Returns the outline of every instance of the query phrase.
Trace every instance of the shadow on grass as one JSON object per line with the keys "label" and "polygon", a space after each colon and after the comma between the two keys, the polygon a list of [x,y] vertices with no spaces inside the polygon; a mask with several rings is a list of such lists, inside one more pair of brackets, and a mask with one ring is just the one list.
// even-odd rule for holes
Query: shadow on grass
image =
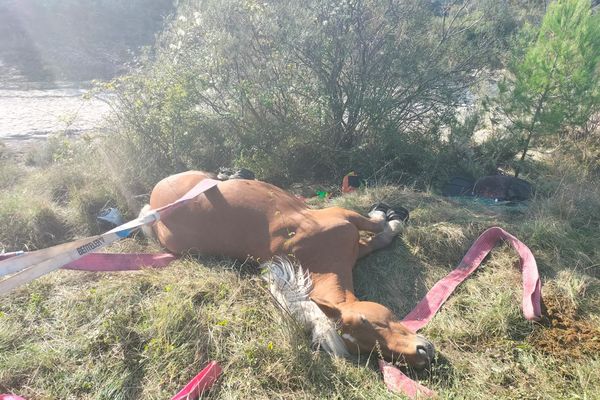
{"label": "shadow on grass", "polygon": [[380,303],[389,308],[400,318],[409,313],[427,292],[424,273],[425,267],[423,263],[411,254],[407,247],[398,240],[390,248],[381,250],[358,262],[354,270],[354,279],[356,295],[362,300],[367,300]]}

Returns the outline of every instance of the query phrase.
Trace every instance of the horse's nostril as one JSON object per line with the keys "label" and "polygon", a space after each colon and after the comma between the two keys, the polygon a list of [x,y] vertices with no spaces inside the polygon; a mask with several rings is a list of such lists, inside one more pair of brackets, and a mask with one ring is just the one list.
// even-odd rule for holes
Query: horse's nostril
{"label": "horse's nostril", "polygon": [[425,344],[420,344],[416,346],[416,350],[418,355],[425,357],[431,362],[434,358],[435,352],[434,348],[432,344],[428,342],[423,343]]}

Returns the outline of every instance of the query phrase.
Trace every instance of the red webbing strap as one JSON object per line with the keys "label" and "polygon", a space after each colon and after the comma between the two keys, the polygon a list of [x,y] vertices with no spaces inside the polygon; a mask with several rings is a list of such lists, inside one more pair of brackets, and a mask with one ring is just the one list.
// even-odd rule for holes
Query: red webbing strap
{"label": "red webbing strap", "polygon": [[529,248],[511,234],[498,227],[492,227],[485,231],[475,242],[468,251],[457,268],[452,271],[444,278],[435,284],[419,303],[402,321],[407,328],[416,331],[425,326],[454,291],[456,287],[466,279],[470,274],[476,270],[483,260],[501,239],[505,240],[511,244],[519,254],[523,283],[523,312],[527,320],[539,320],[541,316],[541,284],[535,259]]}
{"label": "red webbing strap", "polygon": [[[485,231],[475,242],[468,251],[457,268],[452,271],[444,278],[435,284],[418,304],[402,321],[403,325],[415,332],[425,326],[433,317],[459,284],[463,282],[471,273],[475,271],[484,259],[500,240],[504,240],[511,244],[519,254],[523,280],[523,313],[528,320],[539,320],[541,316],[541,284],[535,259],[529,248],[515,237],[499,227],[492,227]],[[398,369],[385,362],[380,362],[380,370],[382,371],[385,383],[390,390],[403,393],[414,399],[418,395],[424,397],[432,397],[435,393],[407,377]]]}
{"label": "red webbing strap", "polygon": [[116,253],[93,253],[80,259],[63,266],[62,269],[101,272],[126,271],[140,270],[145,267],[161,268],[166,266],[179,257],[169,253],[154,254],[132,253],[128,254]]}
{"label": "red webbing strap", "polygon": [[[105,272],[128,271],[140,270],[145,267],[157,268],[161,268],[166,266],[178,257],[169,253],[148,254],[146,253],[91,253],[83,257],[65,265],[60,268],[65,269],[96,272]],[[19,255],[15,253],[0,254],[0,260],[7,259]]]}
{"label": "red webbing strap", "polygon": [[402,371],[393,365],[383,360],[379,360],[379,366],[381,373],[382,371],[384,381],[387,387],[390,391],[402,393],[412,399],[418,398],[416,396],[427,397],[431,397],[435,396],[435,392],[406,376]]}
{"label": "red webbing strap", "polygon": [[0,400],[27,400],[17,395],[9,394],[0,394]]}
{"label": "red webbing strap", "polygon": [[198,398],[201,393],[211,388],[222,372],[221,367],[214,361],[212,361],[197,375],[179,392],[170,399],[173,400],[181,400],[194,399]]}

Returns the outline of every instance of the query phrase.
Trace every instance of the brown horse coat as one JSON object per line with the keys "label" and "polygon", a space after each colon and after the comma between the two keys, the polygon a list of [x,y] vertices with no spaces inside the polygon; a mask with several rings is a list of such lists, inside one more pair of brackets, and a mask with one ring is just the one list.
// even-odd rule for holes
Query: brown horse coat
{"label": "brown horse coat", "polygon": [[[313,286],[310,297],[328,317],[336,321],[347,348],[351,353],[370,352],[377,348],[387,359],[402,358],[414,367],[424,367],[433,358],[433,347],[430,342],[403,327],[397,317],[380,304],[358,300],[354,294],[352,271],[357,259],[389,244],[402,227],[401,221],[386,221],[384,212],[374,212],[369,219],[355,212],[337,207],[315,210],[310,209],[296,197],[270,184],[253,180],[229,180],[221,182],[188,205],[181,207],[154,225],[154,231],[161,244],[171,251],[178,254],[190,252],[202,254],[227,256],[239,259],[253,258],[258,261],[266,261],[276,256],[294,257],[305,270],[309,271]],[[197,171],[190,171],[165,178],[156,185],[151,195],[150,208],[155,209],[175,201],[209,174]],[[377,234],[369,240],[361,240],[359,231],[369,231]]]}

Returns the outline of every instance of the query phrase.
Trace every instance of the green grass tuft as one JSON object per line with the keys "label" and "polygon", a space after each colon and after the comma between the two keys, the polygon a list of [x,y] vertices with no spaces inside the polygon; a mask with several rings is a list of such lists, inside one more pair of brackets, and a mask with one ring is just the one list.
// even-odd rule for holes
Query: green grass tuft
{"label": "green grass tuft", "polygon": [[64,242],[71,238],[71,227],[63,217],[57,208],[32,194],[26,193],[1,192],[0,197],[0,248],[9,251],[28,249],[36,249]]}

